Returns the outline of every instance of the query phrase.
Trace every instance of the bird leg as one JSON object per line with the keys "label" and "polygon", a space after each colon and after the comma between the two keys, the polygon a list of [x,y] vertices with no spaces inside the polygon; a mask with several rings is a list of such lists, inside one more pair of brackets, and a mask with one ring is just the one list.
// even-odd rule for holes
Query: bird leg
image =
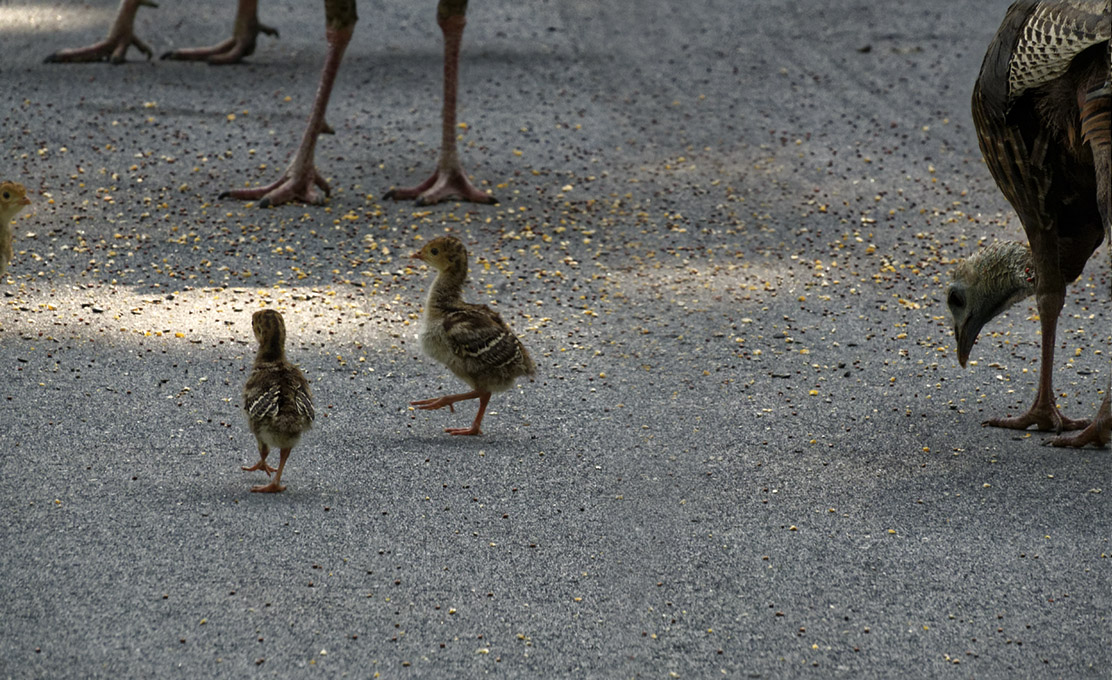
{"label": "bird leg", "polygon": [[421,400],[410,402],[410,405],[416,406],[421,410],[435,410],[448,406],[454,414],[454,402],[479,398],[479,408],[476,416],[470,428],[446,428],[445,432],[455,435],[481,435],[480,425],[492,392],[476,390],[466,393],[446,396],[438,398]]}
{"label": "bird leg", "polygon": [[[1083,124],[1086,140],[1093,149],[1094,167],[1097,183],[1097,201],[1104,226],[1106,243],[1112,243],[1112,173],[1112,95],[1109,91],[1109,83],[1092,90],[1082,102]],[[1097,416],[1089,426],[1074,436],[1059,436],[1050,443],[1054,446],[1079,448],[1089,444],[1105,448],[1112,440],[1112,408],[1109,403],[1112,396],[1112,372],[1110,375],[1104,398],[1098,409]],[[1085,119],[1084,114],[1090,101],[1096,110]],[[1112,263],[1112,247],[1107,253]]]}
{"label": "bird leg", "polygon": [[476,203],[493,204],[498,202],[495,197],[474,187],[462,169],[458,155],[456,135],[456,119],[459,63],[461,39],[466,23],[466,0],[440,0],[438,8],[438,24],[443,32],[444,54],[444,68],[441,148],[436,170],[425,181],[414,187],[392,189],[385,194],[384,199],[404,200],[415,199],[418,205],[430,205],[453,198]]}
{"label": "bird leg", "polygon": [[350,41],[354,28],[354,20],[352,24],[336,27],[330,22],[326,32],[329,46],[315,101],[298,150],[280,179],[266,186],[253,189],[230,190],[220,194],[220,198],[228,197],[243,200],[259,200],[259,207],[265,207],[296,201],[319,205],[330,192],[328,184],[316,169],[314,163],[315,145],[319,134],[327,128],[324,118],[331,91],[347,45]]}
{"label": "bird leg", "polygon": [[283,469],[292,448],[284,448],[280,450],[280,462],[276,472],[275,478],[267,485],[252,486],[251,491],[257,493],[275,493],[283,491],[287,488],[280,484]]}
{"label": "bird leg", "polygon": [[257,14],[258,0],[239,0],[238,8],[232,37],[220,43],[208,47],[188,48],[171,51],[163,54],[160,59],[191,61],[205,61],[213,65],[222,65],[238,63],[255,51],[257,37],[259,33],[279,37],[277,30],[259,22]]}
{"label": "bird leg", "polygon": [[1051,446],[1080,448],[1090,444],[1103,448],[1107,447],[1112,437],[1112,408],[1110,408],[1110,399],[1108,390],[1112,390],[1112,381],[1110,381],[1105,397],[1098,409],[1097,416],[1088,427],[1074,435],[1057,437],[1050,442]]}
{"label": "bird leg", "polygon": [[128,48],[133,45],[150,59],[153,53],[147,44],[134,35],[133,23],[140,6],[159,7],[153,0],[121,0],[117,15],[107,37],[103,40],[87,47],[66,49],[53,53],[45,59],[45,63],[71,63],[101,61],[107,59],[114,64],[124,63]]}
{"label": "bird leg", "polygon": [[259,448],[260,460],[252,466],[241,466],[241,470],[246,471],[250,471],[263,470],[268,476],[277,469],[270,466],[266,463],[266,459],[269,453],[269,446],[260,443]]}
{"label": "bird leg", "polygon": [[1058,262],[1058,244],[1054,238],[1039,238],[1039,234],[1031,234],[1030,239],[1036,267],[1036,299],[1041,328],[1041,356],[1038,391],[1034,402],[1024,414],[1012,417],[995,418],[982,422],[984,426],[1023,430],[1034,424],[1039,431],[1058,431],[1082,429],[1089,424],[1087,420],[1073,420],[1062,415],[1055,404],[1053,385],[1053,365],[1057,323],[1065,298],[1065,285]]}

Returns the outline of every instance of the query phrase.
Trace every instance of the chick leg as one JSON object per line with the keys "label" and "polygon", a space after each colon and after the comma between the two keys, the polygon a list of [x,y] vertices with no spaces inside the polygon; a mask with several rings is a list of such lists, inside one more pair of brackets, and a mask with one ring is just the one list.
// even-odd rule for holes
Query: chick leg
{"label": "chick leg", "polygon": [[152,0],[121,0],[117,15],[108,35],[105,39],[88,47],[67,49],[53,53],[45,59],[45,63],[69,63],[101,61],[107,59],[115,64],[123,63],[129,47],[133,45],[150,59],[153,53],[147,44],[134,35],[133,23],[140,6],[158,7]]}
{"label": "chick leg", "polygon": [[250,471],[263,470],[269,478],[269,475],[276,470],[265,462],[269,452],[269,448],[267,445],[259,443],[259,449],[260,459],[254,466],[241,466],[241,470],[246,471]]}
{"label": "chick leg", "polygon": [[499,202],[493,196],[474,187],[464,172],[459,161],[456,138],[456,113],[460,48],[462,36],[466,23],[467,0],[440,0],[438,7],[438,23],[443,33],[444,49],[444,69],[441,148],[436,170],[430,177],[416,187],[391,189],[383,198],[399,200],[416,199],[417,205],[429,205],[453,198],[479,203],[491,204]]}
{"label": "chick leg", "polygon": [[444,431],[452,435],[472,436],[481,434],[480,426],[488,403],[491,396],[491,392],[482,392],[479,397],[479,406],[477,414],[472,424],[469,428],[446,428]]}
{"label": "chick leg", "polygon": [[259,22],[257,14],[258,0],[239,0],[238,8],[232,37],[218,44],[209,47],[187,48],[164,53],[160,59],[191,61],[205,61],[213,65],[222,65],[238,63],[255,51],[258,33],[278,37],[278,31]]}
{"label": "chick leg", "polygon": [[287,459],[292,449],[288,448],[284,448],[280,450],[280,462],[276,472],[275,478],[267,485],[261,485],[252,487],[251,491],[258,493],[275,493],[283,491],[287,488],[280,484],[283,469]]}
{"label": "chick leg", "polygon": [[260,207],[283,204],[292,201],[300,201],[312,204],[321,204],[330,191],[328,184],[316,169],[314,163],[315,145],[319,134],[327,128],[324,118],[331,91],[345,51],[353,33],[356,17],[354,0],[326,0],[326,9],[328,14],[326,34],[329,46],[314,105],[299,147],[293,159],[280,179],[273,183],[260,188],[231,190],[221,193],[220,198],[228,197],[243,200],[259,200]]}
{"label": "chick leg", "polygon": [[470,428],[446,428],[446,432],[457,435],[476,435],[481,434],[479,427],[492,393],[473,389],[471,392],[410,402],[410,405],[416,406],[421,410],[435,410],[447,406],[454,413],[454,403],[465,400],[480,399],[479,411]]}

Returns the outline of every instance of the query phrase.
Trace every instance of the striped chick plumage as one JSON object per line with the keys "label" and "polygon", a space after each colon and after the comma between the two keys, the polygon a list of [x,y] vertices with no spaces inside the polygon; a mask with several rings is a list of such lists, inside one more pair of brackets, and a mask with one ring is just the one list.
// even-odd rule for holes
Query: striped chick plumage
{"label": "striped chick plumage", "polygon": [[[276,476],[270,484],[251,488],[256,492],[279,492],[285,489],[280,483],[284,465],[293,447],[297,445],[302,434],[311,428],[315,415],[312,396],[308,381],[298,368],[285,358],[285,329],[283,319],[277,311],[267,309],[255,312],[252,319],[254,333],[259,342],[259,349],[250,375],[244,389],[244,407],[251,432],[255,435],[259,447],[260,459],[254,466],[241,468],[248,471],[263,470],[269,475],[276,471]],[[265,461],[271,447],[280,449],[279,468],[272,468]]]}
{"label": "striped chick plumage", "polygon": [[18,213],[32,202],[27,196],[24,186],[18,183],[3,180],[0,184],[0,276],[4,275],[13,256],[13,240],[14,236],[12,222]]}
{"label": "striped chick plumage", "polygon": [[518,377],[535,375],[535,364],[523,344],[499,315],[484,305],[468,303],[462,300],[462,289],[467,277],[467,252],[463,243],[454,237],[446,236],[432,240],[414,255],[439,271],[429,293],[420,334],[422,348],[428,355],[444,364],[449,370],[473,389],[467,393],[411,402],[426,411],[447,406],[454,411],[453,403],[474,397],[480,401],[478,414],[470,428],[448,428],[447,432],[458,435],[477,435],[491,394],[509,389]]}

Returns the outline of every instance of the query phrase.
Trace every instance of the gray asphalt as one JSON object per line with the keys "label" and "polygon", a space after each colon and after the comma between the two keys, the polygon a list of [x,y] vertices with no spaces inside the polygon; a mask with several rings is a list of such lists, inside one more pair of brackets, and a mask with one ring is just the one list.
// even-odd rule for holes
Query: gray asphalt
{"label": "gray asphalt", "polygon": [[[441,56],[433,3],[366,2],[327,116],[337,135],[321,138],[316,161],[334,189],[327,206],[266,209],[216,198],[226,188],[272,181],[300,137],[324,53],[321,3],[263,0],[261,18],[281,30],[241,67],[145,61],[133,50],[127,65],[42,65],[47,53],[101,38],[116,1],[66,2],[0,3],[1,176],[28,184],[35,204],[16,221],[17,251],[0,299],[0,623],[0,676],[19,678],[158,677],[979,678],[1112,677],[1112,486],[1108,451],[1046,448],[1049,435],[981,428],[982,419],[1023,410],[1034,397],[1040,339],[1032,300],[992,323],[960,370],[943,298],[950,267],[981,242],[1023,236],[979,156],[967,105],[980,60],[1008,2],[822,1],[472,2],[461,67],[461,156],[471,177],[502,200],[497,207],[451,204],[422,208],[381,200],[389,187],[420,182],[436,161]],[[418,413],[406,403],[462,387],[418,348],[415,325],[432,275],[404,256],[445,230],[461,236],[472,251],[471,299],[495,304],[537,358],[538,377],[494,398],[480,438],[451,438],[442,429],[469,423],[475,408]],[[248,491],[266,477],[238,469],[256,458],[238,400],[254,350],[249,314],[267,304],[286,314],[291,356],[312,380],[321,417],[285,467],[286,493],[261,497]],[[1109,372],[1108,268],[1103,247],[1069,294],[1054,374],[1063,412],[1079,418],[1094,414]],[[230,31],[231,2],[167,0],[140,13],[136,31],[158,51],[219,41]]]}

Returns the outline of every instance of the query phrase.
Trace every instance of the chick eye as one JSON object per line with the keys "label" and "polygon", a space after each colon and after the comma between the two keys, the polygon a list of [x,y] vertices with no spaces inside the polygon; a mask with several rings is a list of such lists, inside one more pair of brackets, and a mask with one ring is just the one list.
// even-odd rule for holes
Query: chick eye
{"label": "chick eye", "polygon": [[438,255],[438,251],[439,252],[437,248],[433,248],[432,250],[431,248],[431,254],[435,256],[436,255]]}
{"label": "chick eye", "polygon": [[948,296],[948,306],[953,307],[964,307],[965,303],[964,296],[960,293],[956,291],[951,291]]}
{"label": "chick eye", "polygon": [[10,199],[10,193],[8,192],[4,192],[2,196],[2,199],[6,201]]}

